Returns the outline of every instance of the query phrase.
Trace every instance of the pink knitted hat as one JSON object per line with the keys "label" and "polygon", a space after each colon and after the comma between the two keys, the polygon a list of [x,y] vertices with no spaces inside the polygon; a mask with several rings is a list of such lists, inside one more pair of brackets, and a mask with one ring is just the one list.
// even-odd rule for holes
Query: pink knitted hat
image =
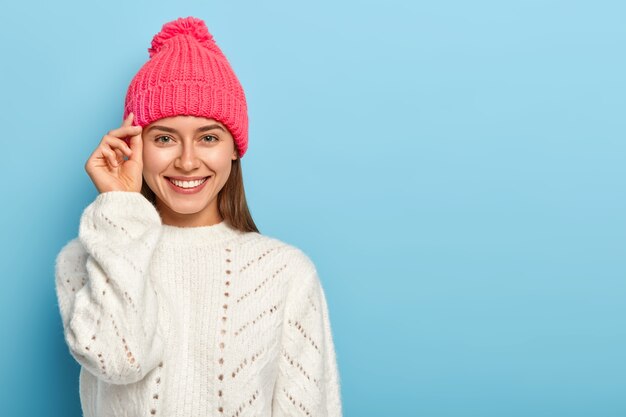
{"label": "pink knitted hat", "polygon": [[150,57],[131,81],[126,95],[123,119],[131,112],[135,113],[133,125],[145,126],[161,118],[180,115],[190,115],[216,119],[227,127],[233,138],[241,159],[247,149],[248,141],[248,120],[246,99],[243,89],[225,56],[215,42],[203,20],[191,16],[184,18],[179,18],[163,25],[161,31],[153,37],[151,46],[148,50]]}

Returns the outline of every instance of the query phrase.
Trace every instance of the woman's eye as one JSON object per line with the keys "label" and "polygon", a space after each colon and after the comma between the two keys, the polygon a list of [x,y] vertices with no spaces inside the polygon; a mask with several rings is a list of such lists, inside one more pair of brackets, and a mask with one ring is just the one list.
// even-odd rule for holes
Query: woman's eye
{"label": "woman's eye", "polygon": [[161,141],[160,139],[166,138],[169,139],[169,136],[159,136],[155,138],[155,142],[160,143],[169,143],[166,141]]}
{"label": "woman's eye", "polygon": [[[166,135],[162,135],[164,136],[159,136],[154,139],[154,141],[160,144],[165,144],[170,142],[172,138]],[[211,142],[218,141],[217,137],[212,135],[209,135],[202,138],[207,142]]]}

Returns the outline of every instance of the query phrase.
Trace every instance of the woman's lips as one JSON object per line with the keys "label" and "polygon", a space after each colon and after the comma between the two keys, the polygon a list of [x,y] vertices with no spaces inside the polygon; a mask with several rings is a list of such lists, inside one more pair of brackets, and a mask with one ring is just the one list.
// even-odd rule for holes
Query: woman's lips
{"label": "woman's lips", "polygon": [[167,177],[166,178],[167,182],[173,191],[174,191],[181,194],[194,194],[199,192],[203,189],[206,184],[212,177],[213,176],[209,176],[205,181],[198,185],[194,187],[188,188],[183,188],[176,185]]}

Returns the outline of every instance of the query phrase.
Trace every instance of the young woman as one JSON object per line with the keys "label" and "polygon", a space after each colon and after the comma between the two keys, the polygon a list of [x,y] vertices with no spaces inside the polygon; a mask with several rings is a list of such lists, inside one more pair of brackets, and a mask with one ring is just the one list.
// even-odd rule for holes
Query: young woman
{"label": "young woman", "polygon": [[134,77],[127,92],[122,126],[107,133],[84,166],[99,194],[81,215],[78,236],[63,246],[56,260],[56,289],[66,343],[81,367],[79,382],[84,417],[125,416],[334,416],[341,416],[340,383],[326,299],[314,263],[303,251],[282,241],[259,233],[247,209],[240,162],[247,148],[248,123],[246,101],[239,81],[202,20],[189,16],[166,23],[152,41],[150,58]]}

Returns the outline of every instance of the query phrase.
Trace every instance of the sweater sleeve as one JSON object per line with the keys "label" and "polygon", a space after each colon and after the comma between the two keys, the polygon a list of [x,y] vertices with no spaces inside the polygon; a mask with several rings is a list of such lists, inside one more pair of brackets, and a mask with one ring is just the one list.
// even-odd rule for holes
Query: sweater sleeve
{"label": "sweater sleeve", "polygon": [[161,361],[164,350],[164,340],[161,327],[164,313],[157,300],[157,296],[149,271],[150,260],[161,233],[161,219],[155,207],[138,192],[110,191],[101,194],[84,210],[80,220],[79,236],[65,245],[57,256],[55,266],[55,286],[65,339],[71,354],[77,362],[97,378],[112,384],[127,384],[139,381]]}
{"label": "sweater sleeve", "polygon": [[272,417],[283,417],[299,415],[309,415],[323,417],[342,417],[342,410],[339,375],[326,297],[317,272],[311,261],[307,261],[310,272],[292,281],[285,305],[283,328],[279,366],[272,407]]}

